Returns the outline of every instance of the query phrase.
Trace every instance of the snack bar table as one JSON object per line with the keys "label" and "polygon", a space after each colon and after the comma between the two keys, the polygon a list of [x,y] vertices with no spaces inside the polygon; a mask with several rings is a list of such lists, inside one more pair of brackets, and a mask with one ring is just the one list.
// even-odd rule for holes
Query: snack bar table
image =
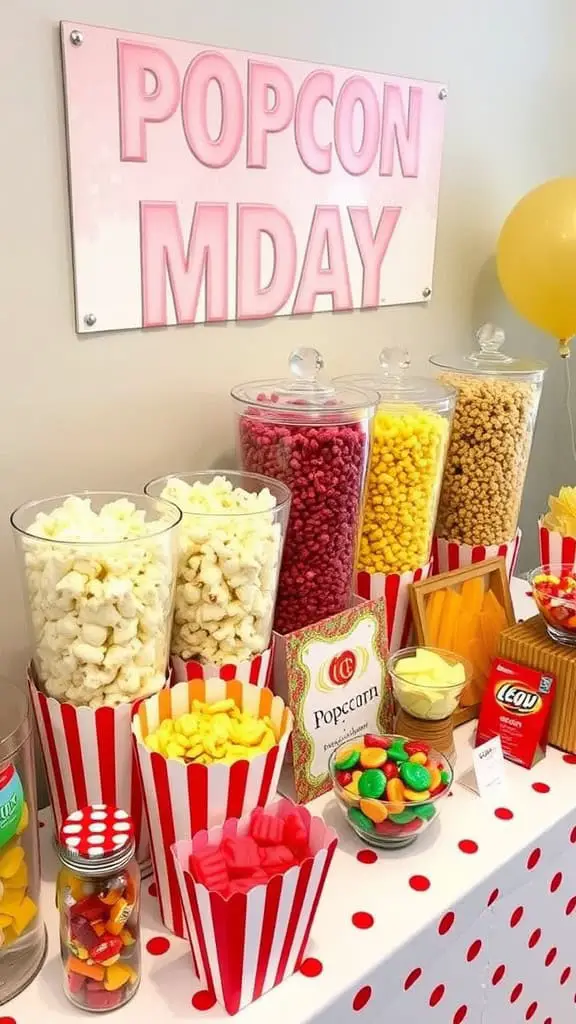
{"label": "snack bar table", "polygon": [[[576,758],[552,749],[531,772],[507,763],[507,790],[496,807],[456,784],[437,819],[419,842],[401,851],[378,853],[359,844],[330,794],[308,806],[337,829],[341,837],[313,929],[307,957],[300,972],[240,1013],[241,1024],[376,1024],[388,1019],[398,1024],[424,1020],[433,1024],[569,1024],[576,1019]],[[113,1016],[119,1024],[225,1021],[226,1015],[194,978],[187,944],[168,935],[161,926],[151,880],[144,883],[143,918],[143,982],[134,1000]],[[50,842],[51,825],[45,812],[41,831],[44,881],[43,904],[50,940],[47,960],[40,974],[28,989],[0,1011],[0,1024],[56,1024],[86,1021],[88,1015],[70,1006],[62,992],[54,888],[57,861]],[[474,723],[457,729],[457,777],[470,765]],[[533,613],[522,582],[515,581],[515,604],[519,618]]]}

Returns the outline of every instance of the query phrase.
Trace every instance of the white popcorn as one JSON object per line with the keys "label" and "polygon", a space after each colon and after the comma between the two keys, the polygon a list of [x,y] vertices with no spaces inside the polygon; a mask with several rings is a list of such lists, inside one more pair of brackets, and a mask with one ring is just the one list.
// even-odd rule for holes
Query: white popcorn
{"label": "white popcorn", "polygon": [[164,685],[172,605],[174,572],[173,531],[158,531],[158,523],[146,523],[145,512],[124,498],[92,511],[90,500],[71,496],[48,515],[40,513],[26,531],[23,543],[25,569],[36,648],[35,662],[39,681],[49,696],[94,708],[118,705],[156,692]]}
{"label": "white popcorn", "polygon": [[197,482],[191,485],[177,478],[169,478],[160,496],[177,505],[183,513],[180,537],[180,550],[172,642],[172,652],[185,659],[194,658],[217,664],[242,661],[265,649],[269,643],[282,541],[280,523],[274,521],[276,500],[267,488],[255,494],[235,487],[225,477],[217,476],[208,484]]}

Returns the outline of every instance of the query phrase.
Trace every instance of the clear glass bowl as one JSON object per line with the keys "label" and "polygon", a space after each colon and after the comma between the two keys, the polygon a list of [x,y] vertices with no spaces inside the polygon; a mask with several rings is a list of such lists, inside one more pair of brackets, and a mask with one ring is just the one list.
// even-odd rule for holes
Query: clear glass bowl
{"label": "clear glass bowl", "polygon": [[[413,717],[429,721],[443,720],[451,715],[457,709],[461,694],[472,675],[472,666],[465,659],[451,651],[430,647],[418,647],[414,646],[399,650],[388,659],[387,667],[392,683],[395,699],[403,710]],[[421,681],[416,678],[405,678],[396,671],[398,664],[401,660],[413,658],[418,651],[430,652],[439,656],[450,667],[460,663],[464,669],[464,681],[457,683],[448,682],[442,683]]]}
{"label": "clear glass bowl", "polygon": [[[338,772],[335,766],[345,752],[360,751],[379,748],[367,748],[363,737],[358,741],[342,743],[332,754],[329,763],[330,774],[336,799],[351,828],[364,843],[384,849],[398,849],[409,845],[422,835],[439,814],[441,801],[450,791],[454,777],[452,766],[446,757],[423,742],[428,749],[428,760],[448,775],[448,780],[437,793],[421,801],[378,799],[371,798],[370,812],[376,817],[381,818],[380,822],[371,821],[364,812],[368,808],[360,795],[356,796],[342,785],[342,773]],[[384,742],[389,742],[390,746],[396,741],[416,745],[420,742],[393,734],[387,734],[379,738]],[[361,816],[369,823],[370,827],[366,826]]]}
{"label": "clear glass bowl", "polygon": [[576,570],[572,564],[549,563],[540,566],[531,572],[528,577],[532,590],[532,595],[540,613],[546,624],[549,636],[558,642],[569,645],[576,645]]}

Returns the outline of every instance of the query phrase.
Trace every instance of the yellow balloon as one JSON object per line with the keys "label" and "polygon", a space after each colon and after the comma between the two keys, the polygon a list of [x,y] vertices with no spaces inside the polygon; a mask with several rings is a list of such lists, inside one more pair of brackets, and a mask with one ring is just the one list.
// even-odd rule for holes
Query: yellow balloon
{"label": "yellow balloon", "polygon": [[576,178],[562,178],[550,181],[527,194],[513,209],[503,225],[497,247],[497,271],[503,291],[511,304],[526,320],[560,340],[570,339],[576,332]]}

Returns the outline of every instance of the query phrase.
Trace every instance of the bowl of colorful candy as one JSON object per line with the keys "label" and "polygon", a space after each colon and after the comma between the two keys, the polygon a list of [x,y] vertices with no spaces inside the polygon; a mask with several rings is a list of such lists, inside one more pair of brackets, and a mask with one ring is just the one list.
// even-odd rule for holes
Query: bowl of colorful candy
{"label": "bowl of colorful candy", "polygon": [[409,647],[398,651],[390,657],[387,667],[392,683],[395,698],[402,709],[411,716],[426,720],[442,720],[451,715],[458,706],[460,696],[472,671],[471,667],[464,658],[450,651],[427,647]]}
{"label": "bowl of colorful candy", "polygon": [[545,564],[532,571],[529,576],[533,598],[546,624],[548,633],[552,639],[564,644],[576,645],[576,570],[571,562],[570,564]]}
{"label": "bowl of colorful candy", "polygon": [[335,796],[349,824],[363,842],[377,847],[394,849],[406,846],[415,841],[437,817],[442,799],[449,793],[453,780],[453,771],[448,759],[425,742],[391,734],[383,735],[367,734],[358,740],[342,744],[331,755],[329,766]]}

